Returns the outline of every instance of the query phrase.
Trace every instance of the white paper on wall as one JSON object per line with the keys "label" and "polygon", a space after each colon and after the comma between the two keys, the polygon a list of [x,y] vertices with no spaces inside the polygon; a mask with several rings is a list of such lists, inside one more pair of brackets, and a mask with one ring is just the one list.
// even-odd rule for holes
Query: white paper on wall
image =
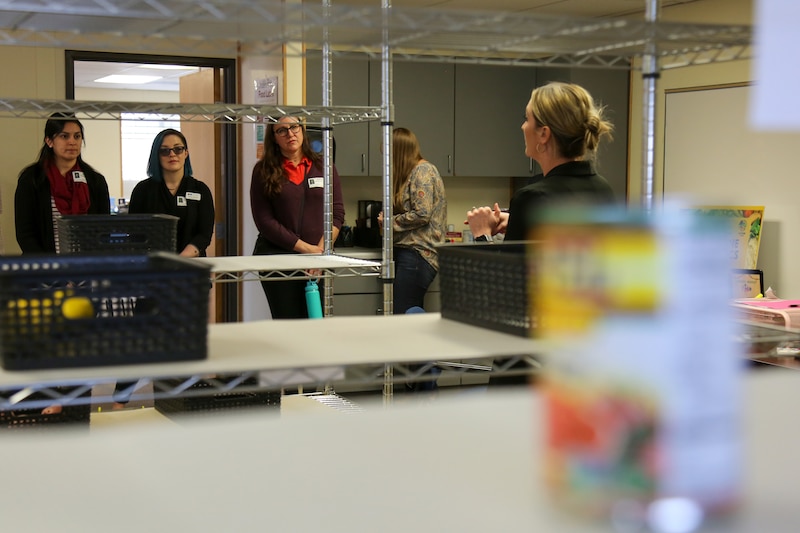
{"label": "white paper on wall", "polygon": [[256,104],[271,105],[278,105],[278,77],[268,77],[254,80],[254,100]]}
{"label": "white paper on wall", "polygon": [[786,131],[800,131],[800,106],[796,105],[797,87],[800,82],[800,54],[796,53],[797,41],[797,29],[800,24],[800,3],[796,0],[755,0],[754,39],[755,58],[753,65],[754,89],[751,94],[750,111],[750,123],[755,130]]}

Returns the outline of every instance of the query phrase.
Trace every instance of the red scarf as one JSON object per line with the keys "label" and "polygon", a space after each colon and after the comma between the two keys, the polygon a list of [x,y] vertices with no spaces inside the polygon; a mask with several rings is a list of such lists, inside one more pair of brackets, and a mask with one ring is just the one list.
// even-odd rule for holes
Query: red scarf
{"label": "red scarf", "polygon": [[85,181],[74,182],[74,172],[80,172],[80,166],[76,163],[66,174],[66,176],[62,176],[55,164],[51,162],[47,166],[47,174],[50,185],[51,194],[54,199],[57,209],[63,215],[72,215],[85,214],[89,211],[90,204],[89,187]]}

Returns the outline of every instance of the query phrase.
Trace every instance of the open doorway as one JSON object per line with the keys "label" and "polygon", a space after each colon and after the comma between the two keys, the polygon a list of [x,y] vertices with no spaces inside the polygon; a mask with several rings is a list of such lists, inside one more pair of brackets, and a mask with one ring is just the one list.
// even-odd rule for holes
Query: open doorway
{"label": "open doorway", "polygon": [[[238,255],[238,228],[236,213],[238,204],[236,125],[205,122],[181,121],[179,116],[160,116],[156,117],[124,117],[130,120],[112,121],[102,120],[84,121],[86,132],[85,157],[106,175],[112,197],[124,201],[137,182],[146,177],[146,165],[152,140],[159,131],[170,127],[180,130],[190,142],[195,177],[208,185],[214,196],[216,216],[214,238],[208,250],[208,256]],[[229,59],[71,51],[65,51],[66,97],[75,100],[166,103],[191,103],[236,102],[235,60]],[[236,321],[238,317],[238,287],[234,284],[219,284],[214,287],[212,321]]]}

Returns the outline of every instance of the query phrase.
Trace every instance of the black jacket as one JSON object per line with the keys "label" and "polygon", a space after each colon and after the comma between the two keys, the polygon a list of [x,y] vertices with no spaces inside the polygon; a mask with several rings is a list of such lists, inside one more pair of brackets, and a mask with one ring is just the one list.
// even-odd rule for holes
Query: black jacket
{"label": "black jacket", "polygon": [[211,192],[206,184],[190,176],[186,176],[182,180],[175,196],[170,193],[163,181],[149,178],[138,183],[132,191],[129,206],[129,214],[166,214],[178,217],[176,244],[176,253],[180,253],[188,244],[194,245],[200,252],[200,256],[206,256],[206,250],[211,242],[215,219],[215,211]]}
{"label": "black jacket", "polygon": [[593,205],[604,204],[611,204],[615,202],[614,192],[606,180],[595,172],[591,163],[587,161],[573,161],[557,166],[538,181],[519,190],[513,195],[509,208],[509,218],[504,240],[529,240],[528,231],[535,222],[536,216],[543,206],[559,203],[577,203]]}
{"label": "black jacket", "polygon": [[[16,239],[23,253],[55,253],[54,225],[52,215],[50,184],[43,166],[37,162],[27,167],[20,173],[15,194],[15,221]],[[84,162],[81,162],[81,169],[86,178],[89,189],[90,203],[88,214],[110,214],[110,200],[107,182],[103,176]]]}

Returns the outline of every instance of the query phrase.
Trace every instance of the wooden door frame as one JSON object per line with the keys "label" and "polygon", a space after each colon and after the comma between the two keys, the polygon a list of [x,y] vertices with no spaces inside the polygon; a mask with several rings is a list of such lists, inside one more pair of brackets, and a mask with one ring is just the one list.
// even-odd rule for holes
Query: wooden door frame
{"label": "wooden door frame", "polygon": [[[67,100],[75,100],[74,61],[88,61],[149,64],[174,64],[198,67],[208,67],[219,69],[221,77],[221,88],[222,102],[235,104],[237,96],[237,79],[236,59],[194,57],[71,50],[65,50],[65,94]],[[217,203],[217,210],[222,209],[222,221],[218,218],[215,234],[222,235],[223,245],[220,255],[231,256],[239,255],[238,247],[239,237],[238,211],[239,207],[238,174],[238,146],[236,124],[220,124],[221,158],[219,162],[221,169],[221,186],[218,192],[223,201]],[[238,284],[224,283],[218,299],[217,320],[225,322],[239,321],[240,312]]]}

